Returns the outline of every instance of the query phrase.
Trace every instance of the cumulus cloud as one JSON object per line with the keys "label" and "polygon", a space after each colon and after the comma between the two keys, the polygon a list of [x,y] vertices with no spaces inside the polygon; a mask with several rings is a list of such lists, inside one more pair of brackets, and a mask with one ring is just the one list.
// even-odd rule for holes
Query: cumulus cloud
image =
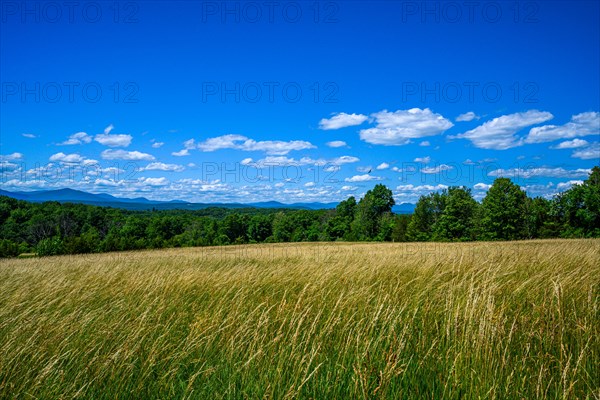
{"label": "cumulus cloud", "polygon": [[174,156],[178,157],[189,156],[189,150],[196,148],[196,144],[194,139],[189,139],[183,143],[184,147],[182,150],[175,152],[170,153]]}
{"label": "cumulus cloud", "polygon": [[206,152],[210,152],[222,149],[233,149],[245,151],[262,151],[269,155],[285,155],[294,150],[302,150],[316,148],[310,142],[298,140],[288,141],[256,141],[241,135],[230,134],[207,139],[203,142],[199,143],[197,147],[201,150]]}
{"label": "cumulus cloud", "polygon": [[431,158],[428,156],[424,157],[418,157],[414,159],[414,162],[417,162],[427,164],[431,161]]}
{"label": "cumulus cloud", "polygon": [[290,166],[301,166],[305,165],[324,166],[326,171],[331,172],[326,170],[331,166],[336,168],[333,170],[338,170],[340,165],[358,162],[360,159],[353,156],[342,156],[329,159],[314,159],[310,157],[303,157],[299,159],[292,158],[285,156],[268,156],[255,162],[252,158],[247,158],[241,161],[241,165],[253,165],[258,167],[269,166],[275,166],[279,167]]}
{"label": "cumulus cloud", "polygon": [[488,189],[492,186],[489,184],[482,183],[478,183],[474,185],[474,189],[479,190],[490,190]]}
{"label": "cumulus cloud", "polygon": [[145,170],[158,170],[162,171],[179,172],[183,171],[185,168],[184,166],[175,164],[168,164],[160,162],[152,162],[142,169]]}
{"label": "cumulus cloud", "polygon": [[65,141],[61,143],[58,144],[61,145],[71,145],[86,144],[91,142],[93,137],[89,136],[86,132],[79,132],[69,136],[69,138]]}
{"label": "cumulus cloud", "polygon": [[345,147],[347,146],[346,142],[337,140],[339,141],[335,141],[327,142],[327,146],[334,148]]}
{"label": "cumulus cloud", "polygon": [[416,186],[412,184],[405,185],[401,185],[396,188],[397,191],[402,192],[429,192],[443,190],[448,188],[448,186],[443,184],[433,185],[420,185]]}
{"label": "cumulus cloud", "polygon": [[76,163],[80,163],[84,161],[84,157],[78,154],[66,154],[62,152],[61,152],[51,155],[49,159],[49,160],[54,162],[69,163],[69,164]]}
{"label": "cumulus cloud", "polygon": [[458,115],[455,120],[457,122],[468,122],[473,120],[474,119],[480,119],[481,117],[475,114],[475,113],[471,111],[466,113]]}
{"label": "cumulus cloud", "polygon": [[103,134],[99,134],[95,135],[94,140],[99,143],[106,146],[111,147],[125,147],[129,146],[132,140],[132,136],[127,134],[111,134],[105,133]]}
{"label": "cumulus cloud", "polygon": [[391,146],[407,145],[411,140],[440,134],[452,127],[452,123],[441,115],[433,112],[428,108],[424,109],[414,108],[407,110],[400,110],[393,112],[385,110],[371,115],[374,119],[376,123],[376,127],[361,130],[359,134],[361,139],[367,143]]}
{"label": "cumulus cloud", "polygon": [[151,186],[162,186],[167,185],[169,184],[169,180],[167,178],[163,177],[158,177],[160,178],[140,178],[140,183]]}
{"label": "cumulus cloud", "polygon": [[378,170],[384,170],[389,168],[391,166],[388,163],[384,162],[380,164],[375,168]]}
{"label": "cumulus cloud", "polygon": [[156,158],[149,154],[136,151],[114,150],[109,149],[105,150],[101,153],[101,157],[106,160],[114,160],[119,159],[119,160],[142,161],[152,161]]}
{"label": "cumulus cloud", "polygon": [[441,164],[434,167],[429,167],[423,168],[422,167],[421,172],[425,174],[435,174],[448,170],[452,170],[454,167],[445,164]]}
{"label": "cumulus cloud", "polygon": [[485,149],[503,150],[519,146],[523,144],[523,139],[516,136],[517,132],[526,127],[544,122],[553,118],[552,113],[535,110],[530,110],[526,112],[510,114],[495,118],[473,129],[461,134],[450,137],[453,138],[461,138],[470,140],[475,147]]}
{"label": "cumulus cloud", "polygon": [[182,149],[182,150],[175,152],[170,153],[174,156],[178,157],[189,156],[189,149]]}
{"label": "cumulus cloud", "polygon": [[430,142],[428,141],[423,141],[419,143],[419,146],[425,147],[430,146]]}
{"label": "cumulus cloud", "polygon": [[22,133],[22,136],[26,138],[30,138],[32,139],[37,137],[36,135],[29,133]]}
{"label": "cumulus cloud", "polygon": [[497,169],[489,172],[487,176],[497,177],[522,178],[527,179],[537,177],[568,178],[574,178],[587,177],[591,171],[590,169],[583,169],[567,170],[561,167],[552,168],[548,167],[538,167],[536,168],[526,168]]}
{"label": "cumulus cloud", "polygon": [[0,161],[12,161],[19,160],[23,158],[23,154],[21,153],[16,152],[11,154],[5,155],[0,155]]}
{"label": "cumulus cloud", "polygon": [[561,190],[566,190],[571,188],[574,185],[579,185],[583,184],[583,180],[570,180],[566,182],[559,182],[556,186],[557,189],[563,191]]}
{"label": "cumulus cloud", "polygon": [[324,118],[319,123],[319,128],[323,130],[333,130],[342,128],[346,127],[355,126],[359,125],[365,122],[369,118],[365,115],[361,114],[356,114],[338,113],[328,119]]}
{"label": "cumulus cloud", "polygon": [[349,178],[345,178],[346,183],[347,182],[364,182],[376,180],[382,180],[382,178],[377,176],[366,174],[362,174],[364,175],[356,175]]}
{"label": "cumulus cloud", "polygon": [[600,142],[595,142],[585,148],[580,149],[573,152],[572,157],[586,160],[590,159],[591,160],[600,160]]}
{"label": "cumulus cloud", "polygon": [[164,144],[164,142],[153,142],[152,145],[153,148],[159,148],[163,146]]}
{"label": "cumulus cloud", "polygon": [[551,147],[553,149],[570,149],[584,147],[590,144],[586,140],[578,139],[572,139],[574,140],[566,141],[562,142],[555,146]]}
{"label": "cumulus cloud", "polygon": [[568,139],[578,137],[600,134],[600,112],[586,112],[571,116],[571,121],[563,125],[548,125],[532,128],[525,140],[528,143],[539,143],[552,141],[562,139]]}

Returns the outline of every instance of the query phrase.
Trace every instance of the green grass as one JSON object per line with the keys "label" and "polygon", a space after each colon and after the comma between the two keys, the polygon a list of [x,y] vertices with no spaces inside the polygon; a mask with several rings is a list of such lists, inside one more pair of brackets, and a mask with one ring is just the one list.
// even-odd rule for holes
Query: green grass
{"label": "green grass", "polygon": [[600,240],[549,240],[506,243],[431,244],[280,244],[178,249],[95,255],[6,260],[0,262],[0,398],[128,398],[134,399],[209,398],[307,398],[330,399],[378,398],[483,399],[600,399]]}

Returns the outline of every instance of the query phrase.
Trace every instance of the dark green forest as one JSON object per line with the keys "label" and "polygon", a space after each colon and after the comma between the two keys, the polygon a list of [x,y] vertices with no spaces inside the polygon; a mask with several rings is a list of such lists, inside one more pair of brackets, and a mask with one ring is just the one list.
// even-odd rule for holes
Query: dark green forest
{"label": "dark green forest", "polygon": [[600,237],[600,167],[596,166],[584,182],[550,199],[528,197],[520,187],[507,178],[497,178],[480,204],[474,199],[470,189],[457,186],[421,197],[412,215],[398,215],[391,212],[394,202],[391,190],[382,184],[377,185],[358,201],[353,197],[344,200],[333,210],[241,209],[211,208],[200,210],[127,211],[123,209],[57,202],[31,203],[0,195],[0,257],[13,257],[25,253],[35,253],[40,256],[176,247],[224,245],[233,244],[315,241],[444,241],[511,240],[546,238]]}

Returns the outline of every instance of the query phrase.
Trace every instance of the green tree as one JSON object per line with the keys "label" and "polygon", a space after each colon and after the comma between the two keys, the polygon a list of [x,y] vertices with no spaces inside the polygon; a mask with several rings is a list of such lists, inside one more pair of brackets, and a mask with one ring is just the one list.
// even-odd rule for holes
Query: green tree
{"label": "green tree", "polygon": [[352,224],[352,230],[356,233],[358,240],[371,240],[377,237],[381,223],[382,215],[391,213],[391,209],[396,204],[391,190],[382,184],[377,184],[373,189],[368,191],[365,195],[359,202],[356,208],[355,218]]}
{"label": "green tree", "polygon": [[412,216],[405,214],[395,215],[395,220],[391,236],[391,240],[394,242],[405,242],[408,240],[407,233],[408,226],[411,220]]}
{"label": "green tree", "polygon": [[250,218],[248,225],[248,230],[247,235],[250,241],[255,242],[264,242],[268,237],[272,235],[272,221],[270,217],[266,215],[255,215]]}
{"label": "green tree", "polygon": [[343,238],[350,239],[351,231],[351,225],[354,219],[357,204],[355,198],[352,196],[347,199],[339,203],[336,207],[334,216],[327,220],[325,228],[326,235],[329,240],[337,240]]}
{"label": "green tree", "polygon": [[445,193],[433,193],[420,197],[416,205],[410,222],[408,225],[406,234],[408,241],[428,241],[432,239],[434,229],[444,210],[447,196]]}
{"label": "green tree", "polygon": [[476,223],[476,216],[478,204],[474,199],[469,188],[461,187],[450,187],[443,194],[445,197],[443,210],[438,220],[433,223],[433,235],[435,239],[448,240],[457,240],[461,241],[472,240],[476,239],[476,233],[475,229]]}
{"label": "green tree", "polygon": [[481,226],[483,239],[500,240],[514,240],[526,237],[526,219],[527,195],[519,186],[507,178],[497,178],[488,191],[482,202],[482,213]]}
{"label": "green tree", "polygon": [[600,237],[600,167],[596,166],[592,169],[590,176],[581,184],[574,185],[568,190],[560,194],[556,200],[556,206],[553,214],[562,220],[563,229],[562,236],[569,237]]}

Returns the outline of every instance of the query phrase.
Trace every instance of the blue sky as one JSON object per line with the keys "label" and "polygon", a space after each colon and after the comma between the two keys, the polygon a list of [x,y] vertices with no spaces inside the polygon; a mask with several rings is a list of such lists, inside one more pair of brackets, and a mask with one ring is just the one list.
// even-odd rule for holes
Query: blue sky
{"label": "blue sky", "polygon": [[2,2],[0,12],[0,119],[1,189],[20,191],[69,187],[89,192],[167,200],[242,202],[273,200],[285,202],[339,201],[351,195],[360,196],[379,182],[393,189],[397,202],[415,202],[420,195],[452,185],[467,185],[479,200],[497,175],[511,177],[532,195],[548,197],[585,178],[590,168],[600,163],[600,9],[598,1],[564,2],[423,2],[401,1],[289,2],[153,1],[137,2]]}

